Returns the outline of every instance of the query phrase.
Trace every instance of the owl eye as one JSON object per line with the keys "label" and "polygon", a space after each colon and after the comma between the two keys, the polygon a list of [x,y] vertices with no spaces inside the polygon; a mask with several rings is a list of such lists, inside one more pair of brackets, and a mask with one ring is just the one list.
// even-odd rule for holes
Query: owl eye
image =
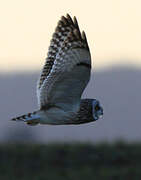
{"label": "owl eye", "polygon": [[100,108],[100,106],[98,105],[97,106],[96,104],[95,109],[97,112]]}

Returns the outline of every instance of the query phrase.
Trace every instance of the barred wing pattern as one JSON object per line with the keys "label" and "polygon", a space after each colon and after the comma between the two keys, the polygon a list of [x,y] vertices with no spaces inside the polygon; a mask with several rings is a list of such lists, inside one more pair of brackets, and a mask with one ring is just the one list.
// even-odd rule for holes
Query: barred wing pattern
{"label": "barred wing pattern", "polygon": [[84,32],[80,33],[79,27],[76,19],[74,16],[74,22],[68,14],[66,18],[63,16],[59,22],[55,32],[51,41],[51,45],[50,45],[47,59],[41,74],[37,89],[38,100],[40,108],[41,109],[47,108],[51,106],[58,106],[62,108],[66,111],[76,111],[79,106],[81,96],[88,82],[90,77],[91,65],[91,60],[90,53],[86,37]]}
{"label": "barred wing pattern", "polygon": [[49,74],[51,70],[55,60],[56,56],[60,49],[64,41],[67,37],[68,33],[74,30],[75,28],[79,29],[78,24],[76,18],[74,18],[74,23],[71,18],[67,13],[67,17],[66,19],[63,15],[62,17],[60,21],[59,21],[52,38],[50,44],[46,60],[46,62],[43,68],[37,88],[40,89],[43,82]]}

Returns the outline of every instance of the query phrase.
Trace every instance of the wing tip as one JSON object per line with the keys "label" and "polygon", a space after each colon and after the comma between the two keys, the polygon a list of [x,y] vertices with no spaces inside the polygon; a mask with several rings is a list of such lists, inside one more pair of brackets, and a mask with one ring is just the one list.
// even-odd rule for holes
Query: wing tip
{"label": "wing tip", "polygon": [[56,28],[56,33],[57,31],[60,27],[61,26],[65,28],[65,26],[69,28],[67,29],[69,38],[71,39],[72,35],[75,36],[76,39],[79,40],[84,43],[86,48],[89,49],[88,43],[86,35],[84,31],[81,32],[83,33],[81,33],[78,23],[76,16],[73,17],[73,20],[70,14],[68,13],[66,13],[66,16],[61,16],[60,21],[59,19],[58,24]]}

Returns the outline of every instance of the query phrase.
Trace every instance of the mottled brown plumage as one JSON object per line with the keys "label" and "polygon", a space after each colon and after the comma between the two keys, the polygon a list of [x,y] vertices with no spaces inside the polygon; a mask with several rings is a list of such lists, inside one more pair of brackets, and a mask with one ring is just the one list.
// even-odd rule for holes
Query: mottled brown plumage
{"label": "mottled brown plumage", "polygon": [[[62,52],[63,48],[67,46],[66,45],[69,47],[68,43],[80,41],[78,42],[80,43],[76,45],[76,47],[80,47],[87,48],[88,50],[88,45],[86,37],[84,31],[83,31],[81,36],[81,32],[80,32],[76,17],[75,16],[73,21],[69,14],[68,13],[66,17],[62,16],[61,20],[59,21],[51,40],[45,64],[41,73],[37,88],[41,89],[41,86],[46,78],[49,74],[51,70],[55,60],[57,53]],[[60,48],[62,49],[59,49]]]}

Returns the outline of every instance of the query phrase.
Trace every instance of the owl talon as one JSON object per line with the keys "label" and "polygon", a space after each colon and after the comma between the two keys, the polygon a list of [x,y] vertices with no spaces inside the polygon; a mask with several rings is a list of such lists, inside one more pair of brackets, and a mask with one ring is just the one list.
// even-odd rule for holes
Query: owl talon
{"label": "owl talon", "polygon": [[27,122],[26,120],[27,125],[34,126],[38,124],[39,123],[32,120],[28,120]]}
{"label": "owl talon", "polygon": [[25,121],[27,125],[34,126],[38,124],[39,122],[38,123],[35,119],[33,120],[27,120]]}

